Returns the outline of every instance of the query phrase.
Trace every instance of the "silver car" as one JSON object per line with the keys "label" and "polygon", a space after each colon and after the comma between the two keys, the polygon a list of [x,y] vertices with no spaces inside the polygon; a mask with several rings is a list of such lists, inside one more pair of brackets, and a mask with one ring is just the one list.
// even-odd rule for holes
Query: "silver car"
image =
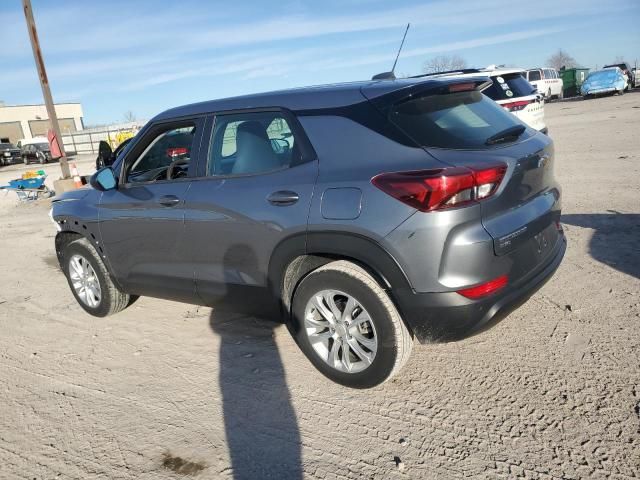
{"label": "silver car", "polygon": [[54,241],[59,261],[78,304],[91,315],[106,316],[121,311],[142,294],[283,319],[309,361],[330,379],[350,387],[367,388],[382,383],[399,371],[408,358],[415,340],[424,343],[462,339],[495,324],[534,293],[557,270],[567,246],[560,223],[560,189],[553,175],[554,155],[552,139],[527,126],[480,92],[492,81],[488,77],[440,78],[369,81],[298,89],[212,101],[175,108],[154,117],[113,162],[93,175],[89,186],[55,197],[52,215],[59,230]]}

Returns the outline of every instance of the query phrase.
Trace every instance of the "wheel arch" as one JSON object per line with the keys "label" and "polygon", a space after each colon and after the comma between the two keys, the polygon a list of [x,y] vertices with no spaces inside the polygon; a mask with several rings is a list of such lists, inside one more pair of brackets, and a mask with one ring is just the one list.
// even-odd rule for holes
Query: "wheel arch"
{"label": "wheel arch", "polygon": [[81,238],[85,239],[93,246],[103,262],[113,282],[122,290],[122,287],[113,273],[111,266],[100,243],[97,226],[97,222],[83,222],[82,219],[64,215],[58,217],[54,220],[60,228],[55,237],[55,249],[59,264],[62,267],[64,248],[70,243]]}
{"label": "wheel arch", "polygon": [[310,232],[285,239],[276,247],[269,263],[268,280],[272,294],[279,300],[282,311],[289,318],[293,294],[300,281],[310,273],[320,267],[335,260],[346,260],[357,264],[373,277],[382,288],[392,294],[393,288],[411,288],[407,277],[395,259],[378,243],[366,237],[355,234],[342,232]]}

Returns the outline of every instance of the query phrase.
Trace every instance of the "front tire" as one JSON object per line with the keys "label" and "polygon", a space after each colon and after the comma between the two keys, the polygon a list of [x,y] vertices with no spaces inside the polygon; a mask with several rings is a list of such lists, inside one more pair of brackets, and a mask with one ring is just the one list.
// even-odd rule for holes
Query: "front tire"
{"label": "front tire", "polygon": [[24,156],[23,157],[23,163],[26,165],[30,164],[29,163],[28,157]]}
{"label": "front tire", "polygon": [[63,251],[62,266],[72,292],[80,306],[88,313],[97,317],[105,317],[121,311],[133,302],[135,298],[121,291],[113,282],[106,268],[104,263],[95,249],[87,239],[82,238],[68,244]]}
{"label": "front tire", "polygon": [[410,355],[413,342],[412,337],[388,295],[364,269],[348,261],[335,261],[323,266],[312,272],[302,280],[295,292],[293,302],[292,334],[303,352],[319,371],[333,381],[351,388],[369,388],[383,383],[397,373],[403,366]]}

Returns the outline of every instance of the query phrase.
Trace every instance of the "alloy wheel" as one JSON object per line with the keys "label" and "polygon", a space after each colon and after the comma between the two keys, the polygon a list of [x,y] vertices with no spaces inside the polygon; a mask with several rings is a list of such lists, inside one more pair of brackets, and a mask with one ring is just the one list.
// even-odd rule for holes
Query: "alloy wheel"
{"label": "alloy wheel", "polygon": [[375,358],[378,346],[378,337],[371,317],[358,300],[346,293],[335,290],[321,290],[312,296],[305,308],[304,326],[307,337],[315,353],[326,363],[338,371],[349,373],[358,373],[369,367]]}
{"label": "alloy wheel", "polygon": [[76,254],[69,259],[69,275],[74,289],[79,299],[88,307],[95,308],[100,304],[101,298],[101,287],[97,276],[93,268],[87,259],[80,255]]}

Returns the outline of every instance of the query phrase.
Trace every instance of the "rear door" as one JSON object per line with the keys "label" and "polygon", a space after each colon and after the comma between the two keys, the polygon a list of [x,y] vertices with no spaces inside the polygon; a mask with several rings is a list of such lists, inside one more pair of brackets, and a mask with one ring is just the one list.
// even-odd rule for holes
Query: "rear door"
{"label": "rear door", "polygon": [[185,223],[198,294],[205,303],[221,307],[227,305],[237,309],[245,307],[254,312],[270,298],[268,294],[268,266],[274,249],[283,239],[306,233],[310,204],[318,171],[317,159],[295,117],[288,112],[277,109],[216,115],[207,144],[205,160],[199,168],[198,178],[194,180],[186,198]]}

